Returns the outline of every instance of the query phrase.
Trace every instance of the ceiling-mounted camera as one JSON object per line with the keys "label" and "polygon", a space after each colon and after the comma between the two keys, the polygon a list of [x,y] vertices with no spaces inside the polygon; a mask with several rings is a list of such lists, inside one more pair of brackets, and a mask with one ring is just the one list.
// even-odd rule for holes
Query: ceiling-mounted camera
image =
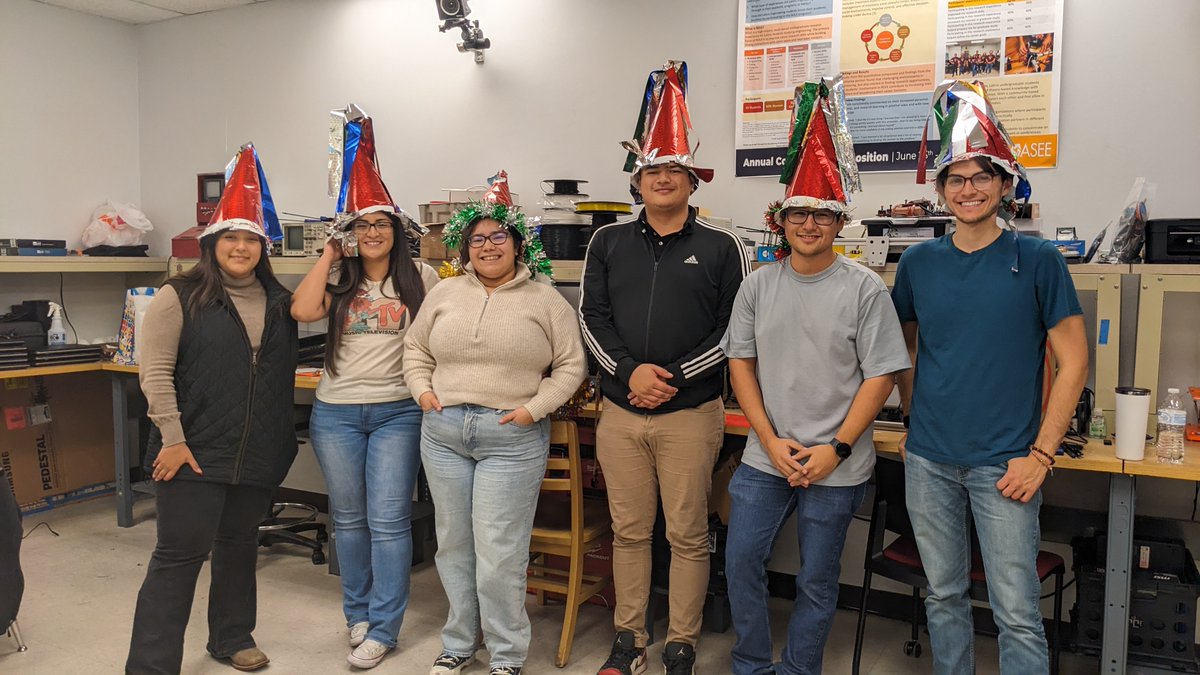
{"label": "ceiling-mounted camera", "polygon": [[443,21],[447,21],[457,19],[464,19],[471,12],[466,1],[467,0],[435,0],[439,14],[439,18]]}
{"label": "ceiling-mounted camera", "polygon": [[478,21],[470,21],[466,18],[471,12],[466,0],[435,0],[440,18],[443,22],[439,28],[439,32],[445,32],[453,28],[459,28],[463,40],[456,45],[460,53],[473,52],[475,63],[484,64],[484,57],[483,50],[490,48],[490,39],[485,37]]}

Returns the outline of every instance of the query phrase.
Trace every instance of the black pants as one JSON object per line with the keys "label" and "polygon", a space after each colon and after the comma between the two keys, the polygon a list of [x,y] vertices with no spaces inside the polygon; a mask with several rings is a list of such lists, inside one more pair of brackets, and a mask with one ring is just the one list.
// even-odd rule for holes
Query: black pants
{"label": "black pants", "polygon": [[157,544],[139,593],[126,672],[135,675],[179,674],[181,668],[185,630],[191,611],[198,574],[211,550],[212,556],[208,614],[209,631],[208,652],[218,658],[226,658],[240,650],[256,646],[251,634],[256,624],[256,582],[257,526],[270,509],[271,489],[176,479],[157,484]]}

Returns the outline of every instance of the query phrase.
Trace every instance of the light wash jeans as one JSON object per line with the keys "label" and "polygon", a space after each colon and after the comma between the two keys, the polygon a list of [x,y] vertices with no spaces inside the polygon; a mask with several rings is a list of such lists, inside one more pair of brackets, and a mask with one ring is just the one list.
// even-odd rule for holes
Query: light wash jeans
{"label": "light wash jeans", "polygon": [[474,405],[459,405],[425,413],[421,433],[422,456],[434,502],[438,546],[436,565],[451,608],[442,632],[443,652],[458,656],[473,655],[478,648],[478,636],[481,630],[491,658],[490,667],[522,666],[528,652],[531,629],[525,606],[530,534],[541,485],[547,465],[550,424],[549,418],[524,428],[513,423],[501,425],[498,420],[508,412]]}
{"label": "light wash jeans", "polygon": [[348,627],[361,622],[369,622],[367,638],[395,647],[409,598],[412,555],[411,519],[413,494],[420,462],[419,448],[421,409],[411,398],[393,402],[365,404],[333,404],[315,401],[309,425],[313,446],[329,490],[332,520],[336,529],[336,548],[343,591],[343,607]]}
{"label": "light wash jeans", "polygon": [[[731,511],[726,552],[726,570],[733,623],[737,638],[731,654],[734,675],[815,675],[822,672],[823,653],[836,609],[841,561],[848,525],[866,495],[866,483],[842,487],[813,486],[793,489],[785,479],[743,464],[739,466],[729,485]],[[766,566],[779,530],[795,510],[801,567],[795,578],[796,596],[788,626],[787,639],[779,664],[774,665],[769,615]]]}
{"label": "light wash jeans", "polygon": [[977,467],[957,466],[928,461],[909,451],[905,463],[907,506],[929,586],[926,607],[935,671],[939,675],[958,675],[975,672],[973,621],[968,597],[971,554],[969,518],[975,521],[986,576],[990,605],[999,630],[999,670],[1004,675],[1038,675],[1049,671],[1047,644],[1040,608],[1040,584],[1035,566],[1040,542],[1039,510],[1043,498],[1040,491],[1026,504],[1003,496],[995,485],[1007,471],[1007,464]]}

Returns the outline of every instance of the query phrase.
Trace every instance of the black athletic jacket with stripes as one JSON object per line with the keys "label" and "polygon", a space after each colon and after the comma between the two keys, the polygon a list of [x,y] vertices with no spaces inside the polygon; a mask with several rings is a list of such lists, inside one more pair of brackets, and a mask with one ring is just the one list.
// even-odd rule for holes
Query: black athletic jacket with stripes
{"label": "black athletic jacket with stripes", "polygon": [[[693,407],[722,396],[724,356],[717,347],[726,329],[739,284],[750,272],[750,260],[740,238],[729,230],[698,220],[693,207],[681,232],[667,241],[660,259],[656,262],[644,210],[637,218],[604,226],[595,231],[587,250],[581,284],[580,319],[584,341],[601,366],[601,390],[605,397],[638,414],[662,414]],[[674,375],[668,382],[680,390],[670,401],[650,411],[628,403],[628,381],[635,368],[644,362],[662,366]]]}

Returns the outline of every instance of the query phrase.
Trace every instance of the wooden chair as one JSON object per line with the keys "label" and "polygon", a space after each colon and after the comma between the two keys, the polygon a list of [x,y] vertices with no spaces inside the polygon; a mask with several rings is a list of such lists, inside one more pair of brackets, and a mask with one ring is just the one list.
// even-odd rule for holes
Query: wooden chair
{"label": "wooden chair", "polygon": [[[606,502],[583,499],[582,475],[577,425],[574,421],[557,421],[552,422],[551,445],[567,447],[568,454],[566,458],[550,457],[531,536],[528,587],[537,591],[538,604],[544,604],[546,591],[565,595],[565,612],[562,631],[555,663],[558,668],[565,667],[569,659],[580,605],[606,588],[611,582],[611,576],[599,577],[584,573],[584,556],[603,538],[611,533],[611,520]],[[567,557],[567,570],[550,567],[545,559],[547,555]]]}

